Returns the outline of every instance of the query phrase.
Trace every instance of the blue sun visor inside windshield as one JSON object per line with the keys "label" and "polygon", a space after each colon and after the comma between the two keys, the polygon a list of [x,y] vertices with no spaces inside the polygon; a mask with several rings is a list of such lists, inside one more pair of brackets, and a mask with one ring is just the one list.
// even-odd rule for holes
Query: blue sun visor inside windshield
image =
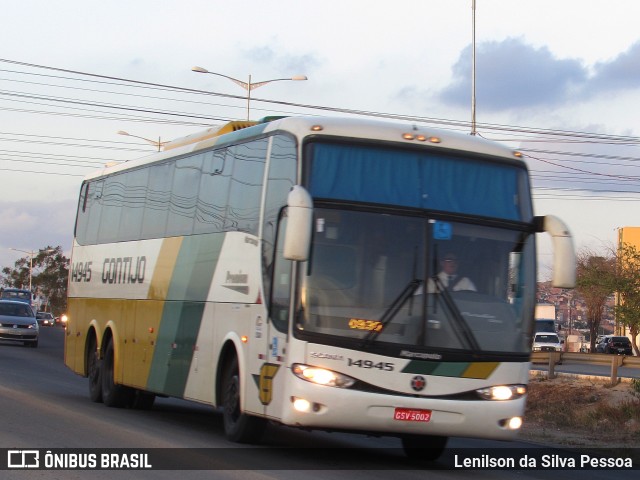
{"label": "blue sun visor inside windshield", "polygon": [[444,155],[438,153],[355,145],[315,143],[306,151],[311,152],[311,166],[307,176],[312,197],[402,206],[519,221],[530,221],[532,215],[525,169],[511,163],[496,161],[486,161]]}

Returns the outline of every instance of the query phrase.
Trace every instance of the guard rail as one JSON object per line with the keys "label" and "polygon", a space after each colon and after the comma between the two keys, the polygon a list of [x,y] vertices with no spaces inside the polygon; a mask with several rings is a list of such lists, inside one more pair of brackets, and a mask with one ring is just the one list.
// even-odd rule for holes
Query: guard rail
{"label": "guard rail", "polygon": [[610,380],[612,384],[618,383],[618,368],[622,366],[634,368],[640,368],[640,357],[621,355],[616,355],[597,353],[548,352],[532,352],[531,361],[534,364],[547,364],[549,369],[548,374],[549,378],[555,378],[555,366],[559,364],[585,364],[610,366],[611,370]]}

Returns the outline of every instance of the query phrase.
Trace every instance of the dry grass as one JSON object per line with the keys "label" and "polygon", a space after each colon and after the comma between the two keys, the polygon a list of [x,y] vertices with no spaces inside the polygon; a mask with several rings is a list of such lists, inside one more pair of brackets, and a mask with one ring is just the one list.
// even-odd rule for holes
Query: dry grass
{"label": "dry grass", "polygon": [[582,447],[623,447],[640,448],[640,392],[636,391],[637,383],[621,383],[613,387],[603,382],[561,377],[550,381],[538,376],[530,381],[525,420],[521,435],[522,438],[549,444]]}

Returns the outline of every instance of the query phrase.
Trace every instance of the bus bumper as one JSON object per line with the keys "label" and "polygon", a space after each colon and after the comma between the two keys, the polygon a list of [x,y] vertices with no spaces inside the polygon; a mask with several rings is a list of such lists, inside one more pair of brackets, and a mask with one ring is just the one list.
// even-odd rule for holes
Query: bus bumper
{"label": "bus bumper", "polygon": [[501,401],[491,400],[459,400],[428,397],[410,397],[402,395],[389,395],[316,385],[294,378],[287,404],[283,410],[282,423],[303,428],[385,434],[393,436],[414,435],[458,436],[506,440],[512,440],[517,436],[525,408],[526,395],[514,400]]}

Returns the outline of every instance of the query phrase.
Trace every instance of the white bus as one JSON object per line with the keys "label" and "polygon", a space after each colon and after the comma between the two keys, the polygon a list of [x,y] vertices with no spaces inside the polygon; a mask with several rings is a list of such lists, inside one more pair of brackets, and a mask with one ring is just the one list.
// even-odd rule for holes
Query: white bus
{"label": "white bus", "polygon": [[[169,144],[163,152],[108,168],[85,178],[80,193],[70,275],[65,365],[89,379],[89,397],[110,406],[150,407],[155,395],[171,396],[222,407],[225,433],[234,442],[257,442],[267,421],[311,429],[351,431],[400,437],[407,453],[438,458],[450,435],[512,440],[516,435],[524,412],[534,320],[536,280],[535,232],[548,231],[555,238],[555,285],[571,288],[575,279],[572,239],[558,218],[533,216],[527,169],[519,154],[476,137],[411,125],[331,118],[283,118],[257,123],[242,122]],[[440,268],[452,262],[463,283],[441,277]]]}

